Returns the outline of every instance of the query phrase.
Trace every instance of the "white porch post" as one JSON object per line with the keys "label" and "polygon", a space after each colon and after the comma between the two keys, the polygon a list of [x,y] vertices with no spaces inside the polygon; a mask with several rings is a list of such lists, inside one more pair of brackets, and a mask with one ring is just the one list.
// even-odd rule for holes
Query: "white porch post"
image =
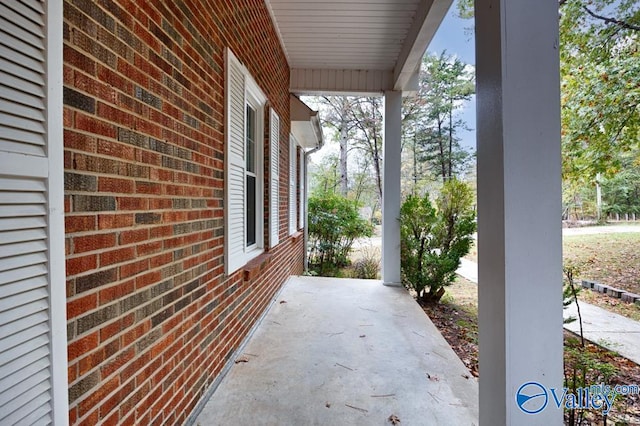
{"label": "white porch post", "polygon": [[399,217],[401,201],[401,119],[402,92],[398,91],[385,91],[384,139],[383,184],[382,217],[382,277],[384,285],[400,285],[400,230]]}
{"label": "white porch post", "polygon": [[[499,0],[494,2],[475,0],[477,85],[479,296],[480,425],[562,425],[562,409],[557,409],[549,388],[562,389],[562,309],[560,111],[558,41],[558,0]],[[538,382],[544,390],[534,385],[522,389],[523,395],[548,394],[548,404],[536,414],[525,414],[516,401],[516,394],[526,382]],[[529,400],[525,408],[535,411],[543,406],[544,397]]]}

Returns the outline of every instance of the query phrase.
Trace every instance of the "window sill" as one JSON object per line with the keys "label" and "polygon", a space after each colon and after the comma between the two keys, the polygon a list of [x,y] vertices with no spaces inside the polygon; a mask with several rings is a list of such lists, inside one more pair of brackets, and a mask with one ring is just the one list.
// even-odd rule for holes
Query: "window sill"
{"label": "window sill", "polygon": [[269,253],[262,253],[247,263],[244,267],[244,280],[248,281],[253,279],[268,266],[271,260],[272,255]]}
{"label": "window sill", "polygon": [[293,243],[297,243],[303,236],[305,234],[301,231],[297,231],[290,235]]}

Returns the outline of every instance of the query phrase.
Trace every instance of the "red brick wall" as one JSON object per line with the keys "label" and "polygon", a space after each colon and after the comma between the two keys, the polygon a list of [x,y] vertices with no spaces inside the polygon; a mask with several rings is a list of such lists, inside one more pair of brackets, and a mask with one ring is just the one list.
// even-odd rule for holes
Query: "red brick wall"
{"label": "red brick wall", "polygon": [[[302,239],[287,238],[289,99],[289,68],[263,0],[184,0],[146,1],[118,0],[64,0],[64,119],[68,337],[70,422],[74,424],[165,424],[182,423],[290,273],[302,271]],[[227,278],[224,273],[223,177],[224,173],[224,49],[228,46],[244,62],[281,118],[281,242],[263,269],[247,277],[242,270]]]}

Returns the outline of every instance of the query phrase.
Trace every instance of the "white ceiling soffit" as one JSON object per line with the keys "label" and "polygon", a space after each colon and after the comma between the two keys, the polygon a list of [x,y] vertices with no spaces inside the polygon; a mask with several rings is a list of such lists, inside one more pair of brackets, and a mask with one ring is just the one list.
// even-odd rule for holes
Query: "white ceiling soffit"
{"label": "white ceiling soffit", "polygon": [[411,86],[425,50],[450,7],[453,0],[266,0],[291,68],[291,92],[303,94],[332,93],[378,93],[388,90],[413,90]]}

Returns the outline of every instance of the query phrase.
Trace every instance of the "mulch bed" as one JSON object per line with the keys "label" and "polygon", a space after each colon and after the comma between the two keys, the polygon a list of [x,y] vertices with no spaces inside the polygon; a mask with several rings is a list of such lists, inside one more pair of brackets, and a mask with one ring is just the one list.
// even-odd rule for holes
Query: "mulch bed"
{"label": "mulch bed", "polygon": [[473,315],[461,309],[456,306],[442,303],[437,303],[433,304],[425,304],[421,306],[431,320],[469,370],[473,376],[478,377],[478,356],[477,333],[477,318]]}
{"label": "mulch bed", "polygon": [[[454,304],[440,303],[423,305],[422,308],[472,374],[478,378],[477,316]],[[600,413],[589,413],[582,425],[640,425],[640,395],[628,395],[623,397],[619,396],[618,400],[605,423]],[[633,385],[640,385],[640,366],[597,345],[586,342],[586,351],[592,353],[601,362],[606,362],[615,366],[616,372],[606,383],[612,386],[620,384]],[[565,331],[565,342],[569,339],[575,339],[575,335]],[[566,363],[565,367],[566,373],[570,374],[572,366]]]}

